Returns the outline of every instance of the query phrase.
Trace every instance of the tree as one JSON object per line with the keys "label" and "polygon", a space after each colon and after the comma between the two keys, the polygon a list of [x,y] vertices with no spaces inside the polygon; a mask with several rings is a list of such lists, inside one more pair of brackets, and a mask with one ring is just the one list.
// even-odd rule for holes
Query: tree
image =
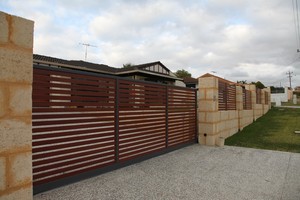
{"label": "tree", "polygon": [[130,63],[125,63],[127,64],[123,64],[123,68],[128,68],[134,66],[134,64]]}
{"label": "tree", "polygon": [[191,73],[190,73],[187,71],[183,69],[181,70],[177,70],[175,73],[175,75],[179,78],[184,78],[191,77]]}
{"label": "tree", "polygon": [[258,81],[256,82],[251,82],[251,84],[255,84],[256,86],[256,88],[263,89],[265,88],[265,86],[262,82]]}
{"label": "tree", "polygon": [[241,81],[237,81],[237,83],[242,84],[247,84],[247,80],[243,80]]}

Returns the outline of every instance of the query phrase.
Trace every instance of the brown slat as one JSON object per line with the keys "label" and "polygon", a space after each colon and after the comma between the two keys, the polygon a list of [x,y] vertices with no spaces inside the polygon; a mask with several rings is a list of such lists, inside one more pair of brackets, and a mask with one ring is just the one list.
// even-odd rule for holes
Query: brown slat
{"label": "brown slat", "polygon": [[133,115],[165,115],[165,110],[161,110],[155,111],[157,110],[150,111],[148,108],[147,112],[140,111],[128,112],[120,112],[120,114],[119,118],[126,117],[127,119],[128,115],[130,117],[132,116],[133,118]]}
{"label": "brown slat", "polygon": [[[66,113],[62,113],[56,114],[58,113],[52,114],[41,114],[35,115],[35,113],[33,113],[32,119],[54,119],[71,118],[76,118],[93,117],[99,117],[114,116],[114,113],[106,113],[100,112],[102,113],[82,113],[78,114]],[[89,111],[93,111],[93,108],[92,110]],[[95,111],[98,112],[100,111]]]}
{"label": "brown slat", "polygon": [[80,119],[64,120],[56,120],[46,121],[32,122],[33,127],[34,126],[49,125],[68,124],[81,123],[95,122],[112,121],[114,120],[114,116],[110,116],[112,117],[100,118],[84,119]]}
{"label": "brown slat", "polygon": [[115,109],[113,108],[54,108],[48,107],[50,108],[45,107],[41,108],[35,107],[32,108],[33,116],[36,113],[51,113],[55,112],[56,113],[75,112],[92,112],[109,111],[115,111]]}

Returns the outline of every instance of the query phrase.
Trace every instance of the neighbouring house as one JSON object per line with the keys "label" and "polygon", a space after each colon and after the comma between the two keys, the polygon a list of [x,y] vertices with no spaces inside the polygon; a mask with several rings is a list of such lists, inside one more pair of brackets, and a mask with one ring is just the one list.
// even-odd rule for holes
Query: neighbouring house
{"label": "neighbouring house", "polygon": [[190,77],[185,77],[187,78],[183,78],[183,82],[185,83],[186,87],[191,88],[198,88],[198,79]]}
{"label": "neighbouring house", "polygon": [[108,66],[108,65],[92,63],[84,61],[78,60],[66,60],[47,56],[35,54],[33,56],[33,61],[34,65],[41,66],[46,66],[64,68],[86,71],[94,72],[108,75],[131,78],[135,80],[139,80],[155,82],[164,84],[181,86],[185,87],[185,84],[183,83],[183,79],[177,77],[164,65],[159,61],[137,65],[132,66],[124,68],[119,68]]}
{"label": "neighbouring house", "polygon": [[275,103],[278,102],[278,103],[281,102],[287,102],[292,99],[292,96],[293,92],[290,88],[286,87],[270,87],[271,91],[271,102]]}

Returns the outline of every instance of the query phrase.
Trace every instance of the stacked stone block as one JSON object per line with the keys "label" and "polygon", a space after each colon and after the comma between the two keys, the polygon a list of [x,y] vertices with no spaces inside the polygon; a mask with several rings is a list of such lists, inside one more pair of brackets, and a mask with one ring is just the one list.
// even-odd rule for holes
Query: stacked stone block
{"label": "stacked stone block", "polygon": [[31,92],[32,90],[32,61],[33,39],[33,22],[28,20],[0,12],[0,101],[0,199],[18,199],[27,200],[32,199],[32,130],[31,126],[32,110]]}
{"label": "stacked stone block", "polygon": [[[224,139],[229,137],[241,130],[246,126],[250,124],[259,117],[266,113],[269,109],[269,105],[260,104],[256,104],[256,89],[255,85],[246,85],[245,88],[251,91],[252,110],[243,110],[243,91],[241,86],[236,86],[236,110],[219,111],[218,106],[218,77],[212,76],[210,77],[201,77],[198,79],[199,83],[198,113],[198,129],[199,143],[204,145],[215,146],[222,146],[222,142]],[[264,104],[264,97],[262,101]]]}
{"label": "stacked stone block", "polygon": [[200,78],[199,81],[199,93],[198,116],[198,120],[199,140],[200,144],[209,145],[215,145],[215,141],[217,137],[218,132],[218,128],[217,124],[220,120],[218,110],[218,82],[217,78],[213,77],[208,77],[204,78]]}

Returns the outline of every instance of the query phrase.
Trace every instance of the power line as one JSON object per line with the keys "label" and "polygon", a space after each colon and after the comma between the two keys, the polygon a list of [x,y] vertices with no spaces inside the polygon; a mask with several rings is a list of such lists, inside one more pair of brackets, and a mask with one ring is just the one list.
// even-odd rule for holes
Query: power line
{"label": "power line", "polygon": [[81,45],[85,46],[85,61],[87,61],[87,48],[90,47],[97,47],[97,46],[86,43],[78,43]]}

